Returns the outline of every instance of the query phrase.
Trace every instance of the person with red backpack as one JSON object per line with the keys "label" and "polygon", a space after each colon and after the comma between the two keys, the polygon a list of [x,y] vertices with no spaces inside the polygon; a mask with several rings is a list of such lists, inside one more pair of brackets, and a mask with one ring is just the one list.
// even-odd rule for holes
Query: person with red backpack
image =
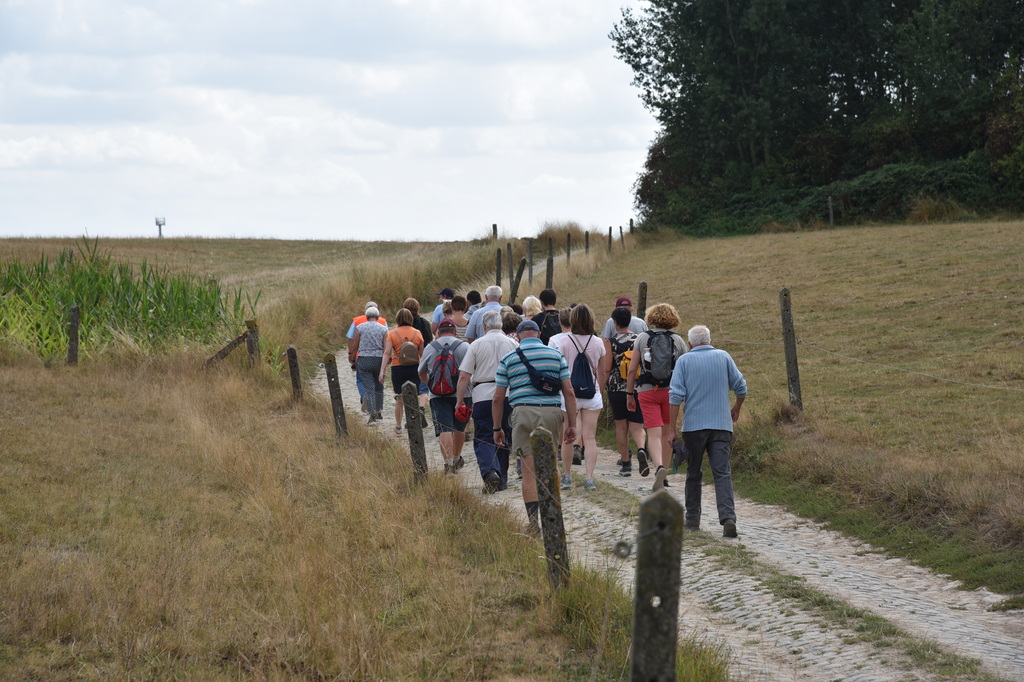
{"label": "person with red backpack", "polygon": [[[396,316],[397,328],[387,333],[384,345],[382,365],[379,374],[378,381],[383,384],[387,367],[391,367],[392,386],[396,397],[395,406],[395,434],[400,435],[402,431],[403,402],[402,397],[402,387],[408,380],[418,386],[419,382],[417,367],[423,353],[424,343],[422,334],[413,326],[414,316],[408,308],[402,308]],[[421,424],[426,427],[426,418],[421,407]]]}
{"label": "person with red backpack", "polygon": [[469,349],[469,343],[456,337],[456,324],[449,318],[444,318],[437,324],[437,338],[428,345],[424,351],[418,369],[419,378],[427,385],[430,397],[429,401],[435,432],[440,444],[446,474],[453,473],[461,469],[462,463],[461,451],[465,440],[465,431],[468,421],[456,418],[457,403],[456,399],[459,377],[459,368]]}
{"label": "person with red backpack", "polygon": [[[674,306],[662,302],[652,307],[648,313],[647,320],[650,330],[639,333],[634,343],[634,352],[627,370],[627,410],[634,410],[639,406],[642,412],[645,429],[647,433],[650,458],[655,467],[655,480],[652,488],[655,492],[668,485],[666,480],[668,472],[664,465],[664,457],[671,455],[673,430],[670,426],[669,386],[676,360],[687,351],[683,338],[671,331],[681,323]],[[647,476],[650,470],[648,462],[642,451],[638,450],[637,456],[640,476]]]}

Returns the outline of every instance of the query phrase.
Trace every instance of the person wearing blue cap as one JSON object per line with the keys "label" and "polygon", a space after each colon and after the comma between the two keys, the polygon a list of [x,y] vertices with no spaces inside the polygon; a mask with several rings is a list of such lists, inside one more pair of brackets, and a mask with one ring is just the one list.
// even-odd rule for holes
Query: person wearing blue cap
{"label": "person wearing blue cap", "polygon": [[432,318],[431,325],[431,332],[436,335],[437,327],[441,320],[445,317],[443,309],[445,303],[451,301],[455,294],[454,290],[449,287],[445,287],[441,291],[436,292],[439,302],[435,308]]}

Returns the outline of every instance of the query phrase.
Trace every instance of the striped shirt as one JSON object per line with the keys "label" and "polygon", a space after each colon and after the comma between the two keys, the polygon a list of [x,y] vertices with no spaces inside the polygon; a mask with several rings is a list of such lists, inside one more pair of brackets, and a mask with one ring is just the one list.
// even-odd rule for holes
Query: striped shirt
{"label": "striped shirt", "polygon": [[[549,395],[545,394],[533,387],[528,371],[516,352],[514,351],[505,355],[499,363],[495,378],[496,385],[508,388],[509,403],[514,407],[518,405],[546,405],[561,406],[561,394]],[[540,372],[566,380],[570,378],[568,364],[563,355],[556,350],[543,345],[537,337],[522,340],[519,347],[531,365]]]}
{"label": "striped shirt", "polygon": [[747,393],[746,382],[728,352],[709,345],[694,346],[690,351],[679,357],[674,368],[669,389],[669,401],[671,405],[685,404],[682,431],[687,432],[711,429],[731,432],[733,428],[729,398],[729,390],[733,391],[737,397],[745,397]]}

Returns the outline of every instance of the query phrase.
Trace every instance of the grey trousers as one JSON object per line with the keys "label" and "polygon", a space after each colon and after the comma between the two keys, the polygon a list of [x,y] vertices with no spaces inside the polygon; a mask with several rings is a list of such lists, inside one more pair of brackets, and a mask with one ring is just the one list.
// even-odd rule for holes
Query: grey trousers
{"label": "grey trousers", "polygon": [[382,363],[382,357],[365,357],[361,355],[357,358],[357,378],[363,389],[368,411],[372,417],[383,409],[384,397],[383,391],[384,387],[383,383],[379,382],[378,378]]}
{"label": "grey trousers", "polygon": [[729,431],[708,429],[695,431],[683,432],[683,440],[688,452],[687,470],[685,485],[685,511],[687,524],[696,525],[700,523],[701,511],[702,459],[707,451],[709,463],[714,479],[717,507],[720,524],[736,520],[730,463],[731,445],[733,434]]}

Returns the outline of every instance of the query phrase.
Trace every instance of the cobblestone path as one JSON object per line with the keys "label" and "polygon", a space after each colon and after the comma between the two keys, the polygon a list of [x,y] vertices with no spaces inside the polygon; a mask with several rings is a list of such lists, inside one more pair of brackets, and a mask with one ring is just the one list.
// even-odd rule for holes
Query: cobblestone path
{"label": "cobblestone path", "polygon": [[[956,582],[777,508],[736,498],[739,541],[722,539],[715,518],[713,485],[704,487],[703,530],[683,538],[680,631],[683,636],[694,636],[728,651],[732,677],[743,680],[951,680],[917,664],[903,648],[866,641],[855,625],[845,625],[806,609],[794,599],[775,594],[764,582],[765,573],[777,572],[855,608],[880,616],[931,648],[980,661],[983,671],[1000,679],[1024,681],[1024,612],[989,612],[985,610],[1003,597],[982,590],[960,591]],[[635,569],[632,556],[621,559],[610,551],[618,541],[633,542],[636,519],[623,511],[621,493],[635,496],[637,503],[649,493],[653,477],[619,477],[615,454],[603,449],[598,456],[597,493],[583,492],[581,478],[573,489],[561,492],[568,544],[576,562],[613,574],[624,589],[631,590]],[[518,481],[512,470],[508,490],[480,498],[526,520]],[[740,548],[753,560],[742,568],[726,566],[711,557],[722,544]],[[359,404],[353,373],[341,368],[340,383],[351,421],[362,415],[350,409]],[[478,494],[482,485],[469,442],[463,452],[467,463],[458,478]],[[442,461],[432,429],[427,430],[428,465],[432,473],[442,469]],[[682,504],[683,475],[669,476],[671,494]],[[372,426],[390,434],[394,421],[389,397],[384,421]],[[326,380],[322,373],[314,382],[315,391],[327,395]],[[619,503],[600,490],[601,484],[617,488]]]}

